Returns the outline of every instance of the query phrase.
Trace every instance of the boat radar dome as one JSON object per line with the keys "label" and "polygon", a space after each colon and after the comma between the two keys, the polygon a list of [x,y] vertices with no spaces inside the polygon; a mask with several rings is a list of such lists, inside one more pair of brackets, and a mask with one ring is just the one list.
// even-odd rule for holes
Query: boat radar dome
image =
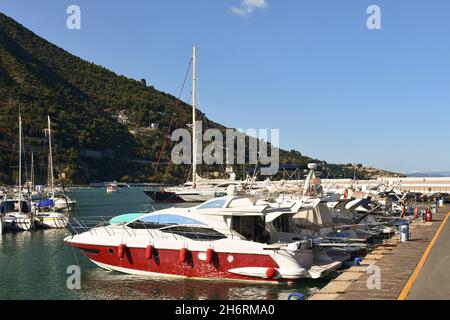
{"label": "boat radar dome", "polygon": [[227,189],[227,195],[230,196],[235,196],[236,194],[236,186],[232,184],[228,186]]}
{"label": "boat radar dome", "polygon": [[310,163],[306,166],[308,166],[308,169],[312,170],[316,170],[318,166],[317,163]]}

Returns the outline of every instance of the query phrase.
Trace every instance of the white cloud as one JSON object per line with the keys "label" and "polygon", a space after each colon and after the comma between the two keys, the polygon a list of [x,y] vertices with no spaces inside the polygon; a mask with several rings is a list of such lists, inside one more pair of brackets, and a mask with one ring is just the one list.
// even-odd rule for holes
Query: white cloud
{"label": "white cloud", "polygon": [[249,15],[253,13],[255,9],[264,9],[269,7],[269,6],[266,0],[240,0],[242,1],[240,6],[238,7],[231,7],[231,11],[235,14],[244,17]]}

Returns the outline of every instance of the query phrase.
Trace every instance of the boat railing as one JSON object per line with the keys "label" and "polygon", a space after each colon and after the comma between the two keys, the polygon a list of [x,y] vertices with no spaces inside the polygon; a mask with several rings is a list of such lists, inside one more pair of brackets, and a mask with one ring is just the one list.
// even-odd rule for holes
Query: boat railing
{"label": "boat railing", "polygon": [[110,225],[109,220],[114,216],[92,216],[88,217],[80,217],[76,218],[72,216],[69,221],[68,226],[69,231],[73,234],[78,234],[82,233],[87,232],[93,233],[95,228],[100,227],[105,227],[104,229],[109,235],[110,233],[106,227],[106,226]]}
{"label": "boat railing", "polygon": [[139,207],[139,212],[146,213],[154,212],[157,211],[152,204],[148,203],[146,204],[145,204]]}
{"label": "boat railing", "polygon": [[[205,226],[201,229],[192,225],[181,225],[183,224],[157,227],[153,227],[149,226],[145,223],[133,222],[136,227],[126,227],[124,223],[111,225],[109,222],[112,217],[108,216],[92,216],[88,217],[73,217],[69,220],[68,227],[69,230],[73,235],[88,232],[95,236],[98,230],[102,230],[109,236],[124,235],[125,233],[130,237],[135,237],[143,235],[137,231],[140,230],[145,230],[151,240],[157,239],[163,237],[170,237],[178,241],[183,241],[187,238],[199,241],[210,241],[220,237],[221,234],[234,240],[237,236],[232,230],[226,229],[206,227],[219,233],[215,234],[205,232]],[[178,227],[185,229],[181,231],[176,229]]]}

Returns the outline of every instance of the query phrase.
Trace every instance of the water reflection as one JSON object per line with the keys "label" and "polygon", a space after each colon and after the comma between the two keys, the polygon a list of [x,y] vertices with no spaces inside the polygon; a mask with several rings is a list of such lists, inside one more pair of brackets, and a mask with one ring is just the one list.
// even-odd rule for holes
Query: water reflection
{"label": "water reflection", "polygon": [[303,284],[289,285],[259,284],[238,282],[182,279],[152,279],[120,274],[113,272],[108,272],[98,269],[94,269],[83,280],[83,286],[81,294],[84,298],[91,299],[131,299],[135,300],[148,299],[164,299],[179,300],[184,299],[207,300],[223,300],[228,299],[271,300],[286,299],[289,294],[293,292],[297,292],[310,293],[312,290],[320,288],[324,284],[316,282],[314,286],[310,281],[306,280]]}

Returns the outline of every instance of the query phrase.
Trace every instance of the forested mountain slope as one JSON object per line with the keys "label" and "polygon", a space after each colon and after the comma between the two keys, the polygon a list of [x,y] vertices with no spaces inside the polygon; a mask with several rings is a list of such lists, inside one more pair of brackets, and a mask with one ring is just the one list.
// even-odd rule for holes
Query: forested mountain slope
{"label": "forested mountain slope", "polygon": [[[185,127],[191,120],[191,107],[171,95],[157,90],[143,82],[120,76],[102,67],[83,60],[48,42],[0,12],[0,183],[14,183],[17,161],[18,113],[22,113],[27,162],[31,151],[35,152],[36,165],[42,181],[46,176],[47,154],[45,150],[45,136],[43,130],[46,126],[47,115],[51,115],[55,145],[55,161],[58,175],[63,173],[71,183],[83,183],[116,179],[145,182],[152,178],[154,167],[142,161],[153,162],[157,160],[171,120],[171,129]],[[286,151],[280,150],[280,163],[304,166],[312,160],[296,151]],[[319,161],[328,168],[330,177],[353,177],[353,167],[346,165],[332,165]],[[187,166],[172,166],[165,177],[172,181],[181,181],[186,178]],[[211,126],[224,131],[224,127],[207,119],[200,111],[198,118]],[[166,170],[162,166],[153,180],[162,180]],[[360,177],[368,176],[363,168],[357,171]],[[165,152],[161,160],[168,162],[169,152]],[[118,114],[126,117],[126,121],[117,121]],[[140,133],[143,127],[146,134]]]}

